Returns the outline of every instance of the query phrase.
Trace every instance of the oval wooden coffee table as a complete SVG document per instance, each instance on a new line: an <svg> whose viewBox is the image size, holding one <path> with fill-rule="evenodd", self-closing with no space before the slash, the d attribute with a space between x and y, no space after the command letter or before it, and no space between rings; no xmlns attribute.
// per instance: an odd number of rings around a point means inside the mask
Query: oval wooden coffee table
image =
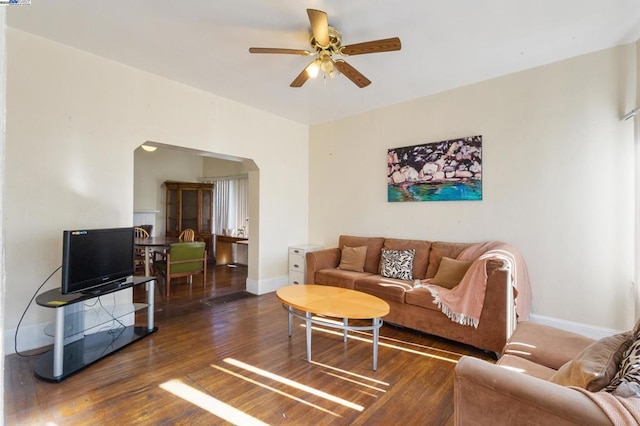
<svg viewBox="0 0 640 426"><path fill-rule="evenodd" d="M292 325L293 315L306 321L306 333L307 361L311 362L311 338L312 324L319 324L329 327L343 329L343 341L347 343L347 334L349 330L360 331L372 331L373 337L373 371L377 370L377 365L379 330L383 323L382 317L389 313L390 307L383 299L358 291L336 287L321 285L311 285L302 284L283 287L277 290L277 297L286 307L288 311L288 335L292 336ZM369 326L349 326L348 319L371 319L373 323ZM312 317L312 314L343 319L342 324L325 320L317 317ZM304 315L297 313L296 310L304 312Z"/></svg>

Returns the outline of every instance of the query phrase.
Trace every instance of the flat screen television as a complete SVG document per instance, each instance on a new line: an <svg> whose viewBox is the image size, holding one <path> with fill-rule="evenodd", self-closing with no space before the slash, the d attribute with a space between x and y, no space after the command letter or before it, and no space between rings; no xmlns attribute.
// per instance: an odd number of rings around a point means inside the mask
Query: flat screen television
<svg viewBox="0 0 640 426"><path fill-rule="evenodd" d="M64 230L63 236L62 283L61 290L62 294L79 292L92 293L99 293L102 287L113 285L123 282L134 273L134 230L132 226L125 228L94 229L84 230Z"/></svg>

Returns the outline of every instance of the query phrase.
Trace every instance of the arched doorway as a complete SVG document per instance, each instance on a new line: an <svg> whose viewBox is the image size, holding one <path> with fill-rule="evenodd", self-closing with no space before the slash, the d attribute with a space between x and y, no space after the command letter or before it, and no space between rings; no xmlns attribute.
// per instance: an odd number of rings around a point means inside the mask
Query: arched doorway
<svg viewBox="0 0 640 426"><path fill-rule="evenodd" d="M258 253L259 171L253 159L241 158L223 154L197 150L155 142L145 142L144 145L157 148L151 152L139 147L134 151L134 198L133 207L136 214L146 215L148 222L153 224L153 235L165 235L165 190L162 184L167 180L191 182L201 182L221 178L247 178L247 187L246 213L236 214L232 221L218 223L217 228L244 228L252 243L240 248L239 259L247 262L248 278L256 280L258 268ZM221 232L221 229L215 229L212 223L212 233ZM223 227L221 223L228 223Z"/></svg>

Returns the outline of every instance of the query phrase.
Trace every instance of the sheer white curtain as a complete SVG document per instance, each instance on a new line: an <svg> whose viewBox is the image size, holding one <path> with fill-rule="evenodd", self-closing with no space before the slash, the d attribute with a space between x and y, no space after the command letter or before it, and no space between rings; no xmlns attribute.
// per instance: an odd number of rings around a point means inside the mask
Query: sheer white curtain
<svg viewBox="0 0 640 426"><path fill-rule="evenodd" d="M214 215L214 224L213 234L222 234L224 228L229 228L229 214L230 194L229 190L230 180L227 179L223 180L217 180L213 181L214 185L213 209Z"/></svg>
<svg viewBox="0 0 640 426"><path fill-rule="evenodd" d="M231 181L231 186L230 193L235 195L235 228L241 229L245 226L248 233L248 187L249 189L248 178L243 178L241 179L236 179Z"/></svg>
<svg viewBox="0 0 640 426"><path fill-rule="evenodd" d="M211 180L214 184L214 195L213 199L214 217L214 234L222 234L225 228L236 229L240 229L248 225L248 177L231 177Z"/></svg>

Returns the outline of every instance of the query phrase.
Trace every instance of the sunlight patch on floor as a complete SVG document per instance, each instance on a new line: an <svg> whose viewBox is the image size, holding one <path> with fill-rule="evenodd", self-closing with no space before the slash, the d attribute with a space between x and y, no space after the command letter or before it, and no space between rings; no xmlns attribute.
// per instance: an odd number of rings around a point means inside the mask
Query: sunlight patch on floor
<svg viewBox="0 0 640 426"><path fill-rule="evenodd" d="M256 367L231 358L225 358L223 361L234 366L270 379L294 388L311 394L323 398L327 400L344 406L362 412L364 407L344 399L305 385L286 378Z"/></svg>
<svg viewBox="0 0 640 426"><path fill-rule="evenodd" d="M389 387L389 383L385 382L348 371L314 361L313 360L309 363L328 369L332 370L338 373L330 372L325 372L325 374L365 387L385 393L388 390L375 386L377 385ZM352 379L345 376L352 376L360 380ZM365 382L370 382L374 384L371 384Z"/></svg>
<svg viewBox="0 0 640 426"><path fill-rule="evenodd" d="M333 373L329 372L324 373L328 375L344 381L356 384L379 392L386 393L385 389L380 388L355 380Z"/></svg>
<svg viewBox="0 0 640 426"><path fill-rule="evenodd" d="M219 366L213 365L210 366L224 373L228 374L232 376L246 381L250 383L261 387L273 392L314 408L337 417L343 417L338 414L315 404L309 402L290 394L254 380L240 374Z"/></svg>
<svg viewBox="0 0 640 426"><path fill-rule="evenodd" d="M382 347L386 347L398 350L444 361L457 364L458 360L455 360L441 356L427 353L417 350L404 347L391 343L387 343L381 340L393 340L384 338L383 336L379 336L379 341L378 345ZM350 334L348 334L348 338L351 339L369 343L372 343L372 339L371 334L363 332L358 333L369 337L362 337L354 335L355 331ZM318 331L343 337L343 332L339 332L320 327L312 326L312 330ZM424 349L433 350L437 350L427 346L423 346ZM301 324L301 327L306 327L306 324ZM457 354L460 358L463 355ZM451 354L451 352L445 351Z"/></svg>
<svg viewBox="0 0 640 426"><path fill-rule="evenodd" d="M265 425L267 424L219 400L188 385L179 380L171 380L158 386L163 389L207 411L216 416L233 424L252 425Z"/></svg>

